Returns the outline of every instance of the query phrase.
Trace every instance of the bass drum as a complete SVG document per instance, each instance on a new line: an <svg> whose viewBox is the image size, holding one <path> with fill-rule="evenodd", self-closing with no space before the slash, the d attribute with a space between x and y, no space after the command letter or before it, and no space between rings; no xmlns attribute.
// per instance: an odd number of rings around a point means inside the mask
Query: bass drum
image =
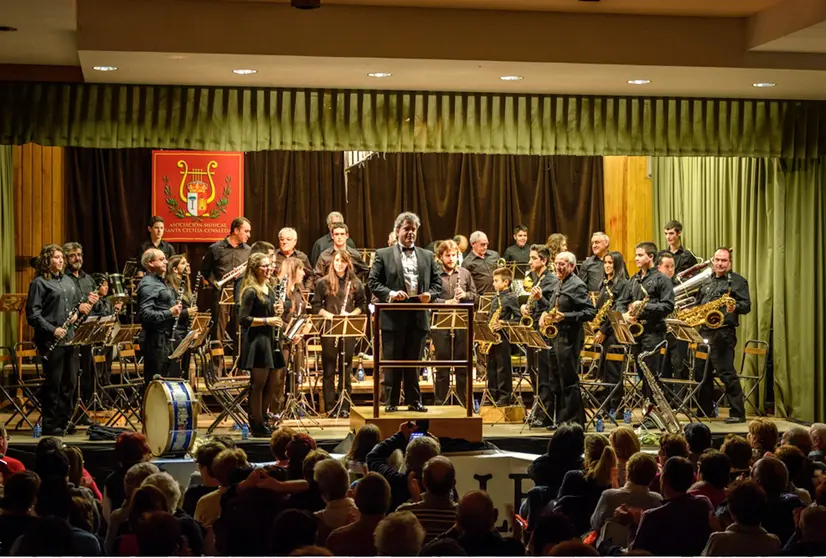
<svg viewBox="0 0 826 558"><path fill-rule="evenodd" d="M158 379L151 382L146 391L143 410L143 426L152 454L157 457L167 454L183 455L191 451L197 434L198 402L188 382L181 380L166 380Z"/></svg>

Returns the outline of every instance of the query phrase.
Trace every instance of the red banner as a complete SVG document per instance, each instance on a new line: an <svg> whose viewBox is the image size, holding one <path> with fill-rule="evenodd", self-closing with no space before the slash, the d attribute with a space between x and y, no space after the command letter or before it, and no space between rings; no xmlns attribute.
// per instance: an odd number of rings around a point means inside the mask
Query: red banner
<svg viewBox="0 0 826 558"><path fill-rule="evenodd" d="M235 152L173 151L157 150L153 152L152 205L152 214L162 216L165 222L164 240L171 242L211 242L223 239L228 234L231 221L235 218L243 215L244 163L243 153Z"/></svg>

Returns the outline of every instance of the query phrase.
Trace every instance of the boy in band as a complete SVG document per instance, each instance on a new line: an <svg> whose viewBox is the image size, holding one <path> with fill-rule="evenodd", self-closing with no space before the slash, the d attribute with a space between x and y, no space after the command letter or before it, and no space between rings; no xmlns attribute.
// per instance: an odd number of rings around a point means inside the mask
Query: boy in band
<svg viewBox="0 0 826 558"><path fill-rule="evenodd" d="M459 250L457 244L452 240L446 240L440 244L437 255L442 267L440 275L442 283L442 293L436 298L436 302L443 303L474 303L477 297L475 284L469 271L458 266ZM467 356L467 331L458 328L451 339L451 332L447 330L431 330L431 337L434 345L437 360L464 360ZM443 404L449 391L450 379L450 369L444 368L437 368L435 375L435 401L437 405ZM467 378L465 369L460 367L455 369L456 385L456 392L460 401L465 400Z"/></svg>
<svg viewBox="0 0 826 558"><path fill-rule="evenodd" d="M668 341L668 357L664 362L661 376L665 378L688 379L688 371L685 363L687 358L688 350L688 346L687 342L679 340L672 332L668 332L666 338ZM671 251L665 250L661 250L657 255L656 263L658 271L673 282L675 275L675 258Z"/></svg>
<svg viewBox="0 0 826 558"><path fill-rule="evenodd" d="M501 308L501 312L498 319L493 325L492 329L501 335L501 343L491 346L487 363L487 376L488 388L496 406L507 406L511 404L513 387L511 357L511 346L505 333L501 331L504 323L515 324L519 322L520 314L517 296L511 291L512 273L508 268L501 268L493 271L493 280L492 285L496 295L492 301L490 309L491 315Z"/></svg>
<svg viewBox="0 0 826 558"><path fill-rule="evenodd" d="M675 274L678 274L690 268L698 263L695 255L689 250L682 246L681 238L683 227L679 221L671 220L664 226L664 232L668 245L668 250L674 255L674 264Z"/></svg>
<svg viewBox="0 0 826 558"><path fill-rule="evenodd" d="M176 254L175 250L172 244L164 240L163 237L165 230L165 224L163 218L159 216L153 216L150 220L147 229L150 235L150 239L142 243L139 248L137 256L138 262L144 253L151 248L156 248L162 251L168 260Z"/></svg>
<svg viewBox="0 0 826 558"><path fill-rule="evenodd" d="M542 313L550 307L550 300L558 285L559 281L554 271L548 268L549 258L549 250L544 244L535 244L530 247L529 265L531 270L527 276L533 283L528 302L520 307L521 316L528 316L532 318L534 328L539 330L539 321ZM551 374L556 372L556 360L549 350L540 350L526 347L528 366L535 371L536 379L531 377L535 391L545 408L549 410L554 408L553 392L551 390ZM536 415L531 427L548 427L551 423L551 418L543 412ZM550 339L545 338L546 344L551 345Z"/></svg>
<svg viewBox="0 0 826 558"><path fill-rule="evenodd" d="M528 230L527 226L520 224L515 227L513 236L515 243L507 248L504 253L504 258L507 262L528 263L530 254L530 247L527 243L528 239Z"/></svg>

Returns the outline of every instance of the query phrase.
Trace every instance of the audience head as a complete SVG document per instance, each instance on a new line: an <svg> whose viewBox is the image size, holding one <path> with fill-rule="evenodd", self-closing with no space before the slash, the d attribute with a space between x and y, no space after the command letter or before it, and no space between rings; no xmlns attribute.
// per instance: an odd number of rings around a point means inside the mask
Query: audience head
<svg viewBox="0 0 826 558"><path fill-rule="evenodd" d="M317 448L316 442L308 435L304 433L296 433L286 447L286 454L289 461L289 476L291 480L298 480L302 478L302 469L303 463L308 454Z"/></svg>
<svg viewBox="0 0 826 558"><path fill-rule="evenodd" d="M316 464L314 468L314 479L325 502L331 502L336 500L340 500L346 497L349 487L349 475L345 466L338 459L324 459Z"/></svg>
<svg viewBox="0 0 826 558"><path fill-rule="evenodd" d="M616 456L619 461L627 461L636 453L640 452L641 446L638 437L632 428L626 426L622 426L613 430L609 436L609 440L615 452Z"/></svg>
<svg viewBox="0 0 826 558"><path fill-rule="evenodd" d="M40 439L36 447L35 454L35 465L42 455L55 450L63 448L63 442L59 438L48 436Z"/></svg>
<svg viewBox="0 0 826 558"><path fill-rule="evenodd" d="M425 531L414 514L407 511L391 513L379 522L375 530L374 541L378 556L417 556L421 550L425 535Z"/></svg>
<svg viewBox="0 0 826 558"><path fill-rule="evenodd" d="M386 514L391 504L391 491L388 481L381 475L374 472L368 472L356 485L354 499L361 516L370 515L374 516Z"/></svg>
<svg viewBox="0 0 826 558"><path fill-rule="evenodd" d="M712 447L712 437L710 429L705 423L699 422L691 422L684 427L684 435L690 451L692 454L699 455L708 449Z"/></svg>
<svg viewBox="0 0 826 558"><path fill-rule="evenodd" d="M735 435L728 435L725 439L721 447L721 452L725 454L729 459L731 464L732 469L737 471L748 470L750 466L752 458L752 448L748 441L743 437Z"/></svg>
<svg viewBox="0 0 826 558"><path fill-rule="evenodd" d="M130 501L128 510L129 524L132 532L136 532L139 522L144 515L156 511L162 511L169 512L167 499L162 491L155 485L143 485L134 492Z"/></svg>
<svg viewBox="0 0 826 558"><path fill-rule="evenodd" d="M170 556L183 555L182 551L187 545L183 536L181 523L170 513L162 511L155 511L144 516L138 523L136 535L140 556Z"/></svg>
<svg viewBox="0 0 826 558"><path fill-rule="evenodd" d="M569 518L563 514L556 512L548 512L542 514L539 518L533 531L529 542L528 549L531 556L540 556L545 555L557 544L577 538L577 534L574 526Z"/></svg>
<svg viewBox="0 0 826 558"><path fill-rule="evenodd" d="M793 445L782 445L774 451L773 456L783 462L788 472L788 476L791 482L795 482L806 469L807 456L797 447Z"/></svg>
<svg viewBox="0 0 826 558"><path fill-rule="evenodd" d="M473 535L482 535L486 534L492 530L497 519L498 513L490 496L487 492L480 490L471 490L462 496L458 506L456 523L463 533Z"/></svg>
<svg viewBox="0 0 826 558"><path fill-rule="evenodd" d="M784 463L780 460L774 457L765 457L758 460L754 465L751 472L751 478L759 484L764 490L768 499L771 500L779 498L788 485L789 479L788 471Z"/></svg>
<svg viewBox="0 0 826 558"><path fill-rule="evenodd" d="M213 467L216 457L223 451L227 449L222 443L212 441L205 443L198 448L196 454L196 462L200 473L204 481L217 480L214 473Z"/></svg>
<svg viewBox="0 0 826 558"><path fill-rule="evenodd" d="M69 463L69 470L68 472L69 482L76 486L81 486L81 480L83 475L84 465L84 457L81 449L77 447L66 447L65 449L67 458Z"/></svg>
<svg viewBox="0 0 826 558"><path fill-rule="evenodd" d="M181 497L181 489L177 481L168 473L160 472L148 476L143 482L142 486L154 486L162 493L166 501L166 511L173 513L177 510ZM233 450L224 450L228 452Z"/></svg>
<svg viewBox="0 0 826 558"><path fill-rule="evenodd" d="M65 482L69 474L70 464L66 451L63 447L59 447L50 451L46 451L37 455L36 457L34 469L43 481L56 480Z"/></svg>
<svg viewBox="0 0 826 558"><path fill-rule="evenodd" d="M317 464L322 461L331 458L329 454L325 450L319 449L314 449L309 452L303 460L302 469L302 473L304 480L307 480L311 485L315 485L314 471Z"/></svg>
<svg viewBox="0 0 826 558"><path fill-rule="evenodd" d="M661 477L661 492L664 498L672 498L678 495L685 494L692 485L694 481L694 466L686 457L671 457L665 463Z"/></svg>
<svg viewBox="0 0 826 558"><path fill-rule="evenodd" d="M64 479L46 478L42 478L35 506L36 513L40 516L52 515L68 521L71 512L72 500L72 492L68 485Z"/></svg>
<svg viewBox="0 0 826 558"><path fill-rule="evenodd" d="M441 456L436 456L427 461L423 470L422 483L427 493L439 497L448 497L452 492L456 483L455 468L453 464L447 457Z"/></svg>
<svg viewBox="0 0 826 558"><path fill-rule="evenodd" d="M295 430L289 427L282 426L274 430L271 436L269 444L271 453L275 460L280 461L286 460L288 458L286 449L296 432Z"/></svg>
<svg viewBox="0 0 826 558"><path fill-rule="evenodd" d="M160 473L159 467L150 462L141 462L130 467L127 471L124 477L124 486L125 500L127 503L135 491L142 485L144 480L153 474Z"/></svg>
<svg viewBox="0 0 826 558"><path fill-rule="evenodd" d="M554 433L548 444L547 454L553 457L554 460L566 464L579 462L585 449L585 439L583 427L576 423L563 423Z"/></svg>
<svg viewBox="0 0 826 558"><path fill-rule="evenodd" d="M289 554L289 556L333 556L331 551L324 547L314 545L311 545L298 548Z"/></svg>
<svg viewBox="0 0 826 558"><path fill-rule="evenodd" d="M278 514L274 522L270 538L270 555L275 556L285 556L302 547L313 545L318 525L317 517L303 510L293 509L287 509Z"/></svg>
<svg viewBox="0 0 826 558"><path fill-rule="evenodd" d="M215 478L222 487L228 487L238 480L238 472L243 469L248 469L250 466L248 462L246 453L241 449L224 449L215 457L212 466L212 472Z"/></svg>
<svg viewBox="0 0 826 558"><path fill-rule="evenodd" d="M806 457L813 449L813 441L809 431L801 426L794 426L787 429L783 434L781 440L781 446L793 446L799 448Z"/></svg>
<svg viewBox="0 0 826 558"><path fill-rule="evenodd" d="M21 539L18 554L22 556L64 556L76 553L73 548L73 533L68 522L58 517L50 516L41 516L30 526Z"/></svg>
<svg viewBox="0 0 826 558"><path fill-rule="evenodd" d="M2 500L0 500L0 507L6 514L21 515L25 515L34 508L41 482L39 476L33 471L24 470L16 473L5 479L3 490Z"/></svg>
<svg viewBox="0 0 826 558"><path fill-rule="evenodd" d="M365 462L367 454L382 440L380 429L374 424L364 424L356 433L349 451L346 456L347 461Z"/></svg>
<svg viewBox="0 0 826 558"><path fill-rule="evenodd" d="M124 432L119 435L116 441L115 448L115 455L116 459L121 466L126 469L139 462L151 460L152 456L150 447L146 438L143 434L136 432Z"/></svg>
<svg viewBox="0 0 826 558"><path fill-rule="evenodd" d="M807 507L803 510L800 516L800 522L801 540L804 542L809 542L826 543L826 507L822 505L815 505Z"/></svg>
<svg viewBox="0 0 826 558"><path fill-rule="evenodd" d="M809 433L812 439L814 449L821 451L826 451L826 424L822 423L813 423L809 429Z"/></svg>
<svg viewBox="0 0 826 558"><path fill-rule="evenodd" d="M649 487L658 474L658 465L656 460L651 454L640 452L631 456L627 463L626 470L627 481L635 485Z"/></svg>
<svg viewBox="0 0 826 558"><path fill-rule="evenodd" d="M235 449L236 445L234 441L231 436L225 435L213 435L207 440L210 442L214 442L219 443L224 445L226 449Z"/></svg>
<svg viewBox="0 0 826 558"><path fill-rule="evenodd" d="M699 478L714 487L720 489L724 489L729 484L731 469L730 459L722 452L712 449L708 449L700 455L698 462Z"/></svg>
<svg viewBox="0 0 826 558"><path fill-rule="evenodd" d="M661 436L659 442L659 449L658 456L662 464L672 457L681 457L688 458L690 454L686 438L679 434L674 434L666 433Z"/></svg>
<svg viewBox="0 0 826 558"><path fill-rule="evenodd" d="M71 498L69 521L72 526L90 533L94 533L94 525L96 512L95 505L91 500L84 496L80 496L76 495Z"/></svg>
<svg viewBox="0 0 826 558"><path fill-rule="evenodd" d="M411 440L408 444L405 453L405 462L407 471L415 473L420 479L425 464L432 458L440 454L440 446L438 440L430 436L421 436Z"/></svg>
<svg viewBox="0 0 826 558"><path fill-rule="evenodd" d="M777 428L773 422L762 418L758 418L751 421L748 425L748 431L747 440L753 449L753 452L757 458L763 457L764 453L773 451L778 443L779 436Z"/></svg>
<svg viewBox="0 0 826 558"><path fill-rule="evenodd" d="M601 486L609 486L611 483L612 472L617 464L616 456L613 449L610 444L607 436L600 434L591 434L585 438L585 464L586 478L595 480Z"/></svg>
<svg viewBox="0 0 826 558"><path fill-rule="evenodd" d="M450 537L443 537L435 539L424 545L419 555L425 557L460 556L467 556L467 554L457 540Z"/></svg>
<svg viewBox="0 0 826 558"><path fill-rule="evenodd" d="M762 520L767 505L766 494L762 487L752 480L744 480L734 482L727 493L728 509L733 519L738 523L750 526L759 526Z"/></svg>
<svg viewBox="0 0 826 558"><path fill-rule="evenodd" d="M585 543L580 540L569 540L561 543L553 547L547 555L550 556L600 556L599 552L592 546Z"/></svg>

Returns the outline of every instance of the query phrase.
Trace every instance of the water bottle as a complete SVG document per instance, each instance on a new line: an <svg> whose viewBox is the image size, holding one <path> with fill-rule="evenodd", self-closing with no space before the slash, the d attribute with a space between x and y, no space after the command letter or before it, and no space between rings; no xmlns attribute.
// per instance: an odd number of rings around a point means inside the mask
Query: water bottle
<svg viewBox="0 0 826 558"><path fill-rule="evenodd" d="M365 378L365 374L362 363L360 360L357 372L357 381L359 382L363 382Z"/></svg>
<svg viewBox="0 0 826 558"><path fill-rule="evenodd" d="M245 422L241 427L241 439L244 440L248 440L249 438L249 428L248 426Z"/></svg>
<svg viewBox="0 0 826 558"><path fill-rule="evenodd" d="M602 417L603 416L599 416L596 422L596 432L600 433L604 432L605 428L604 421Z"/></svg>
<svg viewBox="0 0 826 558"><path fill-rule="evenodd" d="M233 432L234 431L237 431L241 429L241 428L240 424L236 421L235 421L232 427Z"/></svg>
<svg viewBox="0 0 826 558"><path fill-rule="evenodd" d="M425 367L423 370L422 376L422 380L426 382L428 380L429 374L429 368Z"/></svg>
<svg viewBox="0 0 826 558"><path fill-rule="evenodd" d="M623 422L630 425L632 422L632 414L630 409L626 407L623 418Z"/></svg>
<svg viewBox="0 0 826 558"><path fill-rule="evenodd" d="M719 410L718 406L716 402L714 402L713 405L713 416L716 417L714 418L719 417Z"/></svg>
<svg viewBox="0 0 826 558"><path fill-rule="evenodd" d="M33 429L33 438L40 438L42 434L42 429L39 421L38 421L34 424Z"/></svg>
<svg viewBox="0 0 826 558"><path fill-rule="evenodd" d="M616 409L612 408L610 408L609 412L609 416L612 422L616 422Z"/></svg>
<svg viewBox="0 0 826 558"><path fill-rule="evenodd" d="M480 403L479 399L474 398L473 408L475 414L479 414L480 410Z"/></svg>

